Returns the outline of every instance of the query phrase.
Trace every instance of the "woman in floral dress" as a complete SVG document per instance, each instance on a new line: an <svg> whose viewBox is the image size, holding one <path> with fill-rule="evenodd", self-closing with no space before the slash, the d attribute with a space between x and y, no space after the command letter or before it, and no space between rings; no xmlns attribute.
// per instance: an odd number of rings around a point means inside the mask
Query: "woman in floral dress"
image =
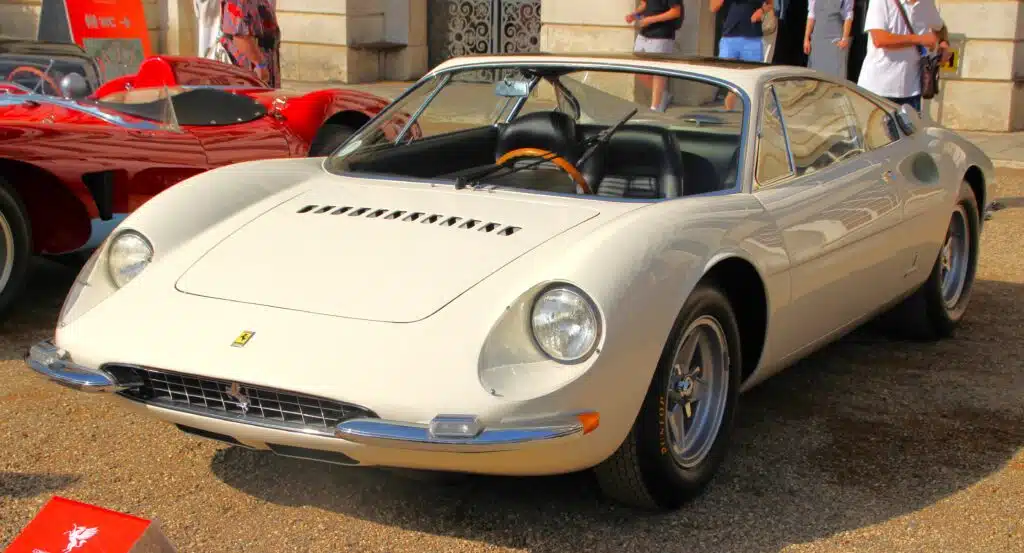
<svg viewBox="0 0 1024 553"><path fill-rule="evenodd" d="M223 4L221 29L222 33L221 42L235 65L252 71L272 88L280 88L280 69L279 58L280 30L276 20L274 0L222 0Z"/></svg>

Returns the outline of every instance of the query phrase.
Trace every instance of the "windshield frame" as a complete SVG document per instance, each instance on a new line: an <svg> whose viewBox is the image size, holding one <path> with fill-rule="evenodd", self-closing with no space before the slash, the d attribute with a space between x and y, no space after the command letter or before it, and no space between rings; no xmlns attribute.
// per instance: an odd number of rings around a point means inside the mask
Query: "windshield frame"
<svg viewBox="0 0 1024 553"><path fill-rule="evenodd" d="M496 61L492 60L462 63L428 73L407 89L351 136L324 160L322 169L334 175L373 180L419 182L437 186L455 186L455 179L436 177L427 178L368 172L353 172L337 169L342 162L338 157L343 151L347 156L346 148L352 142L361 139L382 120L393 118L398 107L410 96L419 92L422 86L435 86L410 118L406 126L410 128L438 93L456 73L489 69L540 68L553 69L564 68L567 74L583 71L596 71L622 73L636 73L692 80L718 86L735 95L740 101L743 110L740 127L736 182L731 188L703 194L707 196L733 194L747 189L746 168L752 117L752 101L745 88L732 81L715 76L680 68L652 67L640 62L623 60L612 63L591 61L521 60ZM605 201L613 201L637 203L655 203L679 198L641 199L586 195L576 195L575 197ZM503 190L538 195L568 196L564 193L499 187ZM438 84L440 79L445 79L444 85Z"/></svg>

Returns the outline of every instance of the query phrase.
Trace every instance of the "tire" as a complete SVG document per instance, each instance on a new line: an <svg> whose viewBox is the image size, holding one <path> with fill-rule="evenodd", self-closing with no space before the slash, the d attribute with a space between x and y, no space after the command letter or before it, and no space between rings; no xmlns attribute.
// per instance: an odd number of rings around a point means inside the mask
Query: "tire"
<svg viewBox="0 0 1024 553"><path fill-rule="evenodd" d="M632 429L617 451L594 469L600 487L607 496L631 506L653 510L674 510L703 492L724 460L735 422L742 367L740 336L736 317L726 296L714 284L700 283L683 305ZM725 342L715 347L698 346L692 357L692 365L704 366L702 378L681 380L671 393L670 386L678 377L676 357L698 332ZM675 414L686 412L677 399L690 394L701 394L701 386L694 386L702 382L706 399L693 405L690 429L700 446L676 448L676 426L668 421Z"/></svg>
<svg viewBox="0 0 1024 553"><path fill-rule="evenodd" d="M31 230L26 209L15 190L0 176L0 317L5 316L21 296L25 287L31 259Z"/></svg>
<svg viewBox="0 0 1024 553"><path fill-rule="evenodd" d="M318 132L310 148L309 157L317 157L329 155L348 139L353 134L358 130L347 125L334 123L325 123Z"/></svg>
<svg viewBox="0 0 1024 553"><path fill-rule="evenodd" d="M885 315L884 327L890 334L900 338L922 341L931 341L947 338L953 335L967 308L973 287L980 245L980 213L976 198L968 183L961 182L958 200L952 212L944 244L937 256L928 279L911 295ZM963 244L966 244L966 252L957 248L958 234L962 234Z"/></svg>

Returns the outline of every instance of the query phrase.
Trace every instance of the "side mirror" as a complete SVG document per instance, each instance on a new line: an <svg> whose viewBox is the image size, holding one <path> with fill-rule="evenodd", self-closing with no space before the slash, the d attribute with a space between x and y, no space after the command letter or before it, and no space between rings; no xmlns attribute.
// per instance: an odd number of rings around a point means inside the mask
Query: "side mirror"
<svg viewBox="0 0 1024 553"><path fill-rule="evenodd" d="M895 112L895 117L900 127L907 136L911 135L915 132L921 120L920 113L912 107L904 104Z"/></svg>
<svg viewBox="0 0 1024 553"><path fill-rule="evenodd" d="M68 99L78 99L86 97L89 93L89 85L83 76L77 73L72 72L67 74L61 79L60 84L61 94Z"/></svg>

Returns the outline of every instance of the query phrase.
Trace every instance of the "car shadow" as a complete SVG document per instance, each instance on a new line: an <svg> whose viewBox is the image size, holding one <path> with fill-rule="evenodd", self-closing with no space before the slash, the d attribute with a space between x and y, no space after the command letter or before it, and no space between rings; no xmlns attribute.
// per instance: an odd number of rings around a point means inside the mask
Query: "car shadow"
<svg viewBox="0 0 1024 553"><path fill-rule="evenodd" d="M16 499L27 498L45 494L50 494L68 487L79 481L81 477L77 475L7 472L0 472L0 498Z"/></svg>
<svg viewBox="0 0 1024 553"><path fill-rule="evenodd" d="M211 461L211 469L224 482L248 494L281 505L314 507L382 524L440 536L449 536L539 553L560 552L570 535L580 551L628 551L643 543L645 550L701 550L766 552L878 523L921 509L970 486L1003 467L1024 443L1024 410L1018 393L1024 386L1019 366L1024 320L1024 286L979 279L965 320L954 338L936 343L891 342L867 327L781 373L742 397L738 428L729 459L706 493L676 513L646 514L602 499L588 473L546 478L456 477L436 480L401 471L339 467L237 448L221 449Z"/></svg>

